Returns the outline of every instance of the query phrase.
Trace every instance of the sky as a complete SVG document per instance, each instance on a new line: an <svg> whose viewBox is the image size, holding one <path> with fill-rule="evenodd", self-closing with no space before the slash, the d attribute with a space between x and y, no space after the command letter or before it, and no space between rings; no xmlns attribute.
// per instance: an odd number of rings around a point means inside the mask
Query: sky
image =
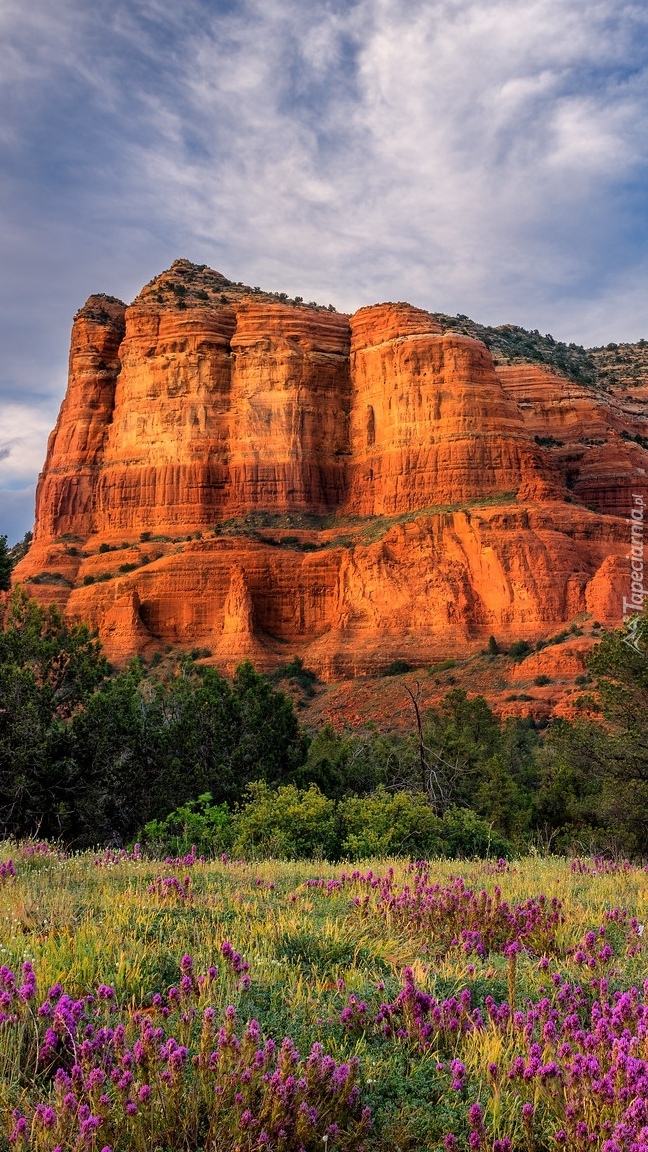
<svg viewBox="0 0 648 1152"><path fill-rule="evenodd" d="M383 300L404 300L439 312L464 313L485 324L515 323L588 345L648 337L648 6L617 0L93 0L2 0L0 7L0 530L14 543L32 525L35 483L65 387L72 315L94 291L132 300L143 284L179 257L210 265L232 279L333 305L345 311Z"/></svg>

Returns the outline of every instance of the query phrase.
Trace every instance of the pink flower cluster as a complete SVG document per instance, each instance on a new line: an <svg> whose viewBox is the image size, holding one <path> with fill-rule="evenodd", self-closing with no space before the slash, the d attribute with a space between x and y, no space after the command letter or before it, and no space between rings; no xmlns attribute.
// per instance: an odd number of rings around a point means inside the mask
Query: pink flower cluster
<svg viewBox="0 0 648 1152"><path fill-rule="evenodd" d="M350 1033L381 1033L384 1037L442 1054L447 1063L437 1062L437 1072L449 1075L448 1088L470 1099L472 1083L461 1057L463 1040L473 1033L501 1033L506 1057L499 1066L493 1063L480 1071L480 1099L469 1106L466 1142L454 1133L446 1134L445 1149L451 1152L509 1152L513 1149L555 1147L571 1152L648 1152L648 979L641 992L636 988L611 994L605 977L592 977L587 988L567 981L557 971L551 978L551 994L527 1003L520 1011L487 995L483 1012L472 1006L469 988L440 1001L417 987L411 969L405 968L403 987L392 1003L381 1003L377 1013L352 994L338 1020ZM509 1093L508 1117L516 1131L501 1138L489 1131L489 1117L502 1108L502 1094Z"/></svg>
<svg viewBox="0 0 648 1152"><path fill-rule="evenodd" d="M488 875L499 875L515 873L519 870L511 865L505 859L501 858L495 862L488 860L484 861L482 865L483 871Z"/></svg>
<svg viewBox="0 0 648 1152"><path fill-rule="evenodd" d="M192 894L190 890L190 877L185 877L181 882L176 876L168 877L157 876L147 889L148 894L154 894L165 900L169 900L173 902L180 902L192 899Z"/></svg>
<svg viewBox="0 0 648 1152"><path fill-rule="evenodd" d="M239 953L234 951L233 947L229 941L224 941L221 946L221 952L229 970L234 976L239 978L237 986L239 990L244 990L248 989L250 985L249 968L249 963L241 958Z"/></svg>
<svg viewBox="0 0 648 1152"><path fill-rule="evenodd" d="M585 966L593 972L613 974L609 966L621 953L630 958L641 955L643 951L642 939L644 927L635 917L631 917L626 909L616 907L605 912L606 923L588 931L575 947L568 949L567 953L577 965Z"/></svg>
<svg viewBox="0 0 648 1152"><path fill-rule="evenodd" d="M116 850L108 848L99 856L94 859L94 864L99 867L108 867L127 863L133 861L138 861L143 858L140 844L136 843L130 853L125 849Z"/></svg>
<svg viewBox="0 0 648 1152"><path fill-rule="evenodd" d="M506 952L512 942L527 950L542 953L551 949L557 928L564 920L561 902L555 898L549 899L543 894L513 905L502 899L501 889L496 885L491 896L485 889L477 891L467 886L461 877L452 878L448 885L430 884L427 870L414 872L413 884L405 884L400 892L394 887L393 874L391 869L383 879L370 872L363 876L356 872L348 878L343 875L340 882L352 881L359 888L368 890L364 896L358 894L353 899L354 906L364 915L377 912L392 926L423 937L430 952L437 955L459 945L467 955L473 952L485 958L490 952Z"/></svg>
<svg viewBox="0 0 648 1152"><path fill-rule="evenodd" d="M18 983L14 974L5 964L0 967L0 1026L15 1024L21 1016L21 1011L25 1004L36 996L36 978L31 961L25 961L22 967L22 983Z"/></svg>
<svg viewBox="0 0 648 1152"><path fill-rule="evenodd" d="M352 1031L370 1026L384 1036L415 1043L422 1049L434 1044L438 1049L447 1048L454 1051L459 1037L484 1026L481 1011L471 1007L471 993L469 989L462 990L459 995L440 1000L418 989L411 969L407 966L404 971L404 986L393 1003L381 1003L378 1011L373 1017L368 1013L366 1004L358 1002L352 995L347 1006L340 1015L340 1022Z"/></svg>
<svg viewBox="0 0 648 1152"><path fill-rule="evenodd" d="M14 1152L81 1152L118 1147L141 1150L159 1147L188 1149L217 1148L227 1152L317 1152L326 1146L339 1152L361 1152L371 1124L370 1110L360 1104L358 1060L338 1064L318 1043L304 1059L288 1036L280 1043L262 1037L259 1024L253 1019L237 1037L235 1008L227 1008L220 1022L208 1000L217 969L196 977L191 955L181 957L179 987L170 988L166 997L156 995L150 1008L119 1012L112 987L100 984L95 993L74 1001L55 985L32 1017L39 1033L37 1043L42 1073L51 1086L46 1097L12 1113L9 1141ZM7 967L0 970L3 997L13 1011L2 1016L1 1030L21 1027L36 992L36 979L30 964L25 964L21 988ZM228 966L246 975L247 964L226 942L221 951Z"/></svg>
<svg viewBox="0 0 648 1152"><path fill-rule="evenodd" d="M589 861L577 858L571 861L571 872L576 874L596 876L621 874L628 873L632 870L632 866L629 860L617 861L613 861L601 856L595 856Z"/></svg>
<svg viewBox="0 0 648 1152"><path fill-rule="evenodd" d="M45 841L36 842L34 841L27 841L21 845L21 854L24 859L33 859L35 858L64 860L68 859L67 853L62 849L57 847L53 848Z"/></svg>
<svg viewBox="0 0 648 1152"><path fill-rule="evenodd" d="M442 954L452 947L460 946L466 954L475 953L485 958L489 952L506 952L512 942L527 950L542 953L551 949L557 928L564 920L561 903L556 897L549 899L543 894L518 904L510 904L502 899L501 889L496 885L491 896L485 889L477 891L467 886L462 877L451 877L448 885L431 884L426 863L422 861L408 867L414 883L404 885L400 891L395 887L393 867L382 877L370 871L341 872L339 879L318 878L306 881L306 887L322 889L328 897L344 889L353 891L352 904L363 915L378 914L391 925L424 937L428 950L435 954ZM509 868L505 861L499 861L496 869Z"/></svg>
<svg viewBox="0 0 648 1152"><path fill-rule="evenodd" d="M196 845L192 845L191 850L187 853L178 857L173 857L167 856L164 861L165 864L188 867L190 867L198 863L205 863L205 855L198 855Z"/></svg>
<svg viewBox="0 0 648 1152"><path fill-rule="evenodd" d="M606 980L592 980L592 990L599 993L590 1008L583 988L563 981L559 974L554 974L554 1003L547 998L528 1003L524 1011L510 1011L508 1005L497 1006L487 998L488 1023L478 1025L506 1032L508 1061L500 1067L493 1065L488 1068L488 1086L493 1098L512 1088L521 1107L520 1147L534 1147L533 1130L539 1119L542 1128L535 1134L538 1148L549 1127L554 1145L570 1152L648 1152L648 980L641 993L635 988L610 995ZM477 1152L518 1147L518 1143L491 1141L481 1108L470 1107L468 1148ZM460 1149L457 1137L451 1132L446 1138L445 1149Z"/></svg>

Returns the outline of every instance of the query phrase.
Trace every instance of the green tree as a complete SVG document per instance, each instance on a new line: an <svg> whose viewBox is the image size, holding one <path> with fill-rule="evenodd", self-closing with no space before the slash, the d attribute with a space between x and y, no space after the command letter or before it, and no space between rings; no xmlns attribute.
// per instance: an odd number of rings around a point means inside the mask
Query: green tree
<svg viewBox="0 0 648 1152"><path fill-rule="evenodd" d="M19 835L40 831L42 835L60 836L79 847L99 843L123 843L148 821L164 819L171 811L210 791L218 804L239 802L249 782L262 780L274 785L290 782L306 761L309 739L299 724L290 699L247 664L241 665L232 683L211 668L200 675L191 661L182 662L177 674L161 680L145 673L141 661L135 659L125 671L111 676L99 644L84 625L67 625L55 608L42 608L18 587L0 607L0 833Z"/></svg>
<svg viewBox="0 0 648 1152"><path fill-rule="evenodd" d="M58 836L63 833L70 803L69 784L72 751L69 728L70 719L85 703L106 677L108 669L99 645L85 626L67 626L55 608L43 608L17 587L8 602L0 607L0 827L4 834L22 835L39 831L44 835Z"/></svg>
<svg viewBox="0 0 648 1152"><path fill-rule="evenodd" d="M148 754L158 769L151 784L150 817L162 817L179 804L193 799L209 791L218 803L234 803L243 796L246 780L238 780L231 760L240 738L240 721L231 685L216 669L207 669L199 676L191 665L187 665L175 676L163 681L150 680L141 684L146 701Z"/></svg>
<svg viewBox="0 0 648 1152"><path fill-rule="evenodd" d="M134 660L126 671L110 679L86 701L85 706L71 721L72 757L69 770L69 802L66 812L65 839L81 847L101 843L122 844L147 820L154 815L155 786L163 769L157 758L158 734L142 688L143 675L140 663ZM165 811L175 806L170 797Z"/></svg>
<svg viewBox="0 0 648 1152"><path fill-rule="evenodd" d="M113 678L89 699L83 711L73 720L76 809L75 837L119 843L132 837L145 822L164 819L174 809L209 791L217 804L235 804L243 799L248 783L262 780L274 785L291 781L306 759L309 739L300 727L290 698L275 689L248 664L241 665L231 685L217 670L209 669L198 675L191 661L183 662L178 674L161 681L145 674L136 660L125 673Z"/></svg>
<svg viewBox="0 0 648 1152"><path fill-rule="evenodd" d="M31 670L51 703L51 707L59 718L67 719L95 688L106 679L109 669L99 642L86 625L67 625L55 605L45 609L17 586L8 603L0 606L0 665L18 667Z"/></svg>
<svg viewBox="0 0 648 1152"><path fill-rule="evenodd" d="M587 666L597 679L596 686L599 703L607 726L586 732L586 744L602 784L601 815L612 835L627 850L637 853L648 852L648 606L631 626L604 635L601 642L592 650Z"/></svg>
<svg viewBox="0 0 648 1152"><path fill-rule="evenodd" d="M282 691L274 689L264 676L256 672L251 663L246 660L237 670L232 687L232 691L239 726L237 743L231 758L231 768L239 790L249 782L261 779L271 783L279 783L290 779L306 760L309 744L309 737L299 724L291 699Z"/></svg>
<svg viewBox="0 0 648 1152"><path fill-rule="evenodd" d="M295 772L295 783L303 787L314 782L328 797L339 799L352 794L365 794L388 782L398 785L406 784L411 774L415 751L411 740L380 734L374 730L358 733L337 733L331 724L326 724L314 734L309 746L306 762Z"/></svg>
<svg viewBox="0 0 648 1152"><path fill-rule="evenodd" d="M534 819L534 800L538 787L538 756L540 749L539 735L534 723L530 718L509 717L500 730L499 751L484 764L474 806L485 819L506 836L520 844L531 827Z"/></svg>
<svg viewBox="0 0 648 1152"><path fill-rule="evenodd" d="M481 772L486 761L499 750L502 738L501 725L482 695L470 699L464 689L454 689L446 695L439 708L430 710L423 725L423 742L428 769L434 776L437 807L442 810L453 805L470 805L479 786Z"/></svg>
<svg viewBox="0 0 648 1152"><path fill-rule="evenodd" d="M9 590L11 585L11 579L12 563L7 544L7 539L6 535L0 535L0 592L4 592Z"/></svg>
<svg viewBox="0 0 648 1152"><path fill-rule="evenodd" d="M561 720L553 725L536 758L538 782L533 798L533 828L543 847L566 853L589 851L600 846L602 779L592 763L590 743L601 735L600 724L569 723Z"/></svg>
<svg viewBox="0 0 648 1152"><path fill-rule="evenodd" d="M604 720L557 725L547 741L553 756L553 766L548 778L541 758L543 780L538 799L541 813L554 806L554 820L561 819L570 835L592 848L616 850L639 855L648 852L648 611L630 626L605 634L588 658L588 669L596 677L595 694L590 698L593 706L598 702Z"/></svg>
<svg viewBox="0 0 648 1152"><path fill-rule="evenodd" d="M488 857L509 858L513 851L511 844L471 809L452 807L443 814L441 833L444 845L444 854L452 858L484 858Z"/></svg>
<svg viewBox="0 0 648 1152"><path fill-rule="evenodd" d="M474 806L478 812L497 828L499 832L510 838L518 838L528 825L531 812L530 798L515 780L505 756L501 753L497 753L487 761L481 774L481 779L475 794Z"/></svg>

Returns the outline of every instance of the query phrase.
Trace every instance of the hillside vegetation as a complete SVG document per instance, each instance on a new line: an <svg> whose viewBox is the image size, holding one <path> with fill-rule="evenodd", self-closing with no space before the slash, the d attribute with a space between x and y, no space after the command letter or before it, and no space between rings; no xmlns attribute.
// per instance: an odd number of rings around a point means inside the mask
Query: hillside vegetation
<svg viewBox="0 0 648 1152"><path fill-rule="evenodd" d="M648 674L645 617L639 624L636 650L622 632L604 633L589 660L596 682L590 705L600 708L604 721L556 722L540 730L530 719L499 720L482 697L452 688L439 706L420 716L421 728L404 735L382 735L373 728L337 732L329 725L312 732L303 729L291 698L278 684L309 693L313 676L296 659L268 678L242 663L232 681L188 656L162 667L135 659L124 672L111 672L99 645L85 626L67 626L54 608L44 609L17 588L0 614L0 828L5 836L45 835L78 847L100 844L124 846L152 822L162 823L184 805L202 803L202 820L215 807L223 812L206 852L216 853L247 842L256 855L347 857L386 853L468 855L490 851L506 855L533 845L563 850L602 849L641 855L648 840ZM256 827L242 832L243 808ZM302 812L305 829L296 838L297 814ZM524 659L513 645L509 659ZM313 818L313 803L323 818Z"/></svg>

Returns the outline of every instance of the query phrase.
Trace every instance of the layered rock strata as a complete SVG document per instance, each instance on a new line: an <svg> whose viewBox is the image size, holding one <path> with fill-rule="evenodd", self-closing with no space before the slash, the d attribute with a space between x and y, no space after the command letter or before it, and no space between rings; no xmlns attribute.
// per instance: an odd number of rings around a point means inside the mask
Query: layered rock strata
<svg viewBox="0 0 648 1152"><path fill-rule="evenodd" d="M130 308L109 297L92 296L73 322L68 388L38 485L34 544L14 573L30 590L96 627L114 661L170 645L211 652L210 659L229 670L246 655L268 669L296 654L327 679L371 672L400 657L414 664L482 644L484 636L536 638L588 611L604 622L618 621L629 578L627 518L633 494L648 496L648 453L641 443L646 424L623 400L534 365L495 363L484 342L442 328L434 316L404 303L365 307L351 317L235 285L215 272L180 261L145 288Z"/></svg>

